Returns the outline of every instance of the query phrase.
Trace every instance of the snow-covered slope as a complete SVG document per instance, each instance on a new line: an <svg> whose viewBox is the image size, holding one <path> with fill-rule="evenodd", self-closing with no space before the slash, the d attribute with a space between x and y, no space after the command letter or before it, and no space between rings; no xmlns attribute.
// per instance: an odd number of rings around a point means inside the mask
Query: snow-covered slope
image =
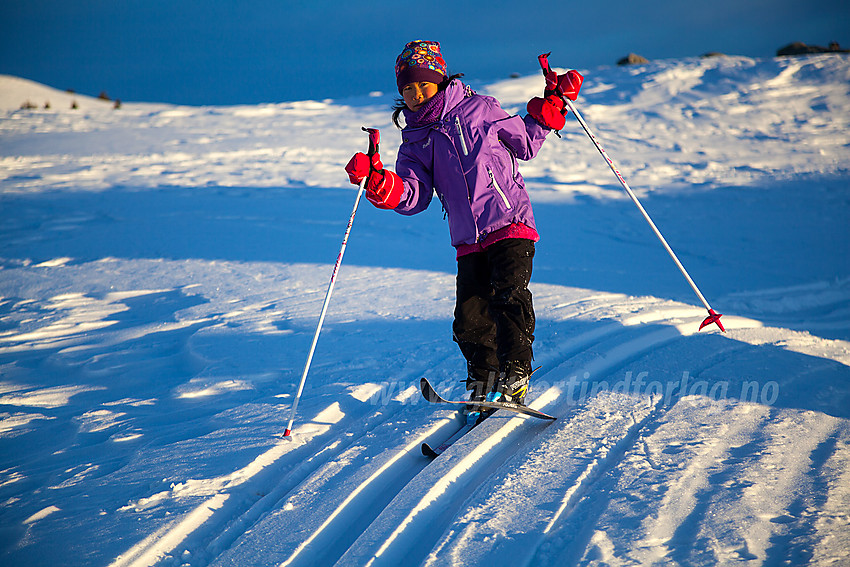
<svg viewBox="0 0 850 567"><path fill-rule="evenodd" d="M7 114L19 109L30 110L34 109L49 110L53 113L63 113L68 110L76 103L77 110L82 111L101 108L112 108L114 103L88 96L60 90L25 79L7 75L0 75L0 83L2 87L0 91L0 112Z"/></svg>
<svg viewBox="0 0 850 567"><path fill-rule="evenodd" d="M578 106L730 330L696 332L704 311L577 124L570 119L561 141L552 135L537 158L523 166L541 233L532 286L538 318L533 406L559 416L553 423L497 414L431 463L420 454L420 442L440 443L460 427L456 414L420 400L417 381L426 374L446 395L461 396L462 361L451 338L455 261L439 206L411 219L364 205L360 207L291 440L282 434L355 194L342 169L350 154L366 147L363 124L382 129L384 162L393 163L398 139L389 121L390 96L235 107L85 104L21 110L21 102L59 92L13 77L0 77L0 488L0 563L11 565L362 565L843 564L850 548L850 348L850 58L832 55L764 60L731 57L660 62L638 67L583 70L586 80ZM483 87L514 112L541 89L542 79L535 75Z"/></svg>

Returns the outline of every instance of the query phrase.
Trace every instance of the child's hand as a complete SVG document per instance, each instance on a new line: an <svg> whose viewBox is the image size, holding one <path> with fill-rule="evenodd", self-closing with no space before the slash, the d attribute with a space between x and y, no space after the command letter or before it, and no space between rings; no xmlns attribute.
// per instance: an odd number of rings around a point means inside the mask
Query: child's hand
<svg viewBox="0 0 850 567"><path fill-rule="evenodd" d="M565 104L562 98L553 94L549 94L546 98L536 97L530 100L527 105L527 112L539 123L543 126L552 130L560 130L565 126L566 118L566 113Z"/></svg>
<svg viewBox="0 0 850 567"><path fill-rule="evenodd" d="M346 166L345 169L349 176L350 182L355 185L359 185L364 178L368 176L373 169L373 164L368 155L358 151L351 159ZM377 161L378 167L374 169L383 169L378 153L373 155Z"/></svg>
<svg viewBox="0 0 850 567"><path fill-rule="evenodd" d="M366 186L366 197L376 207L382 209L394 209L399 205L404 189L403 183L400 177L392 171L384 169L378 171L373 171L369 176Z"/></svg>
<svg viewBox="0 0 850 567"><path fill-rule="evenodd" d="M547 90L545 94L555 94L564 96L572 101L576 100L583 81L583 76L575 70L570 70L563 74L556 77L555 87L550 87L548 78L547 81Z"/></svg>
<svg viewBox="0 0 850 567"><path fill-rule="evenodd" d="M567 108L564 97L574 101L577 97L583 80L582 75L575 70L571 70L557 77L553 71L546 75L546 88L544 92L544 98L536 97L529 101L527 108L528 112L543 126L556 131L561 129L565 126Z"/></svg>
<svg viewBox="0 0 850 567"><path fill-rule="evenodd" d="M376 207L384 209L393 209L398 206L403 192L403 184L400 177L393 172L385 169L377 152L370 157L360 151L351 158L345 169L352 184L359 185L367 176L366 191L366 197Z"/></svg>

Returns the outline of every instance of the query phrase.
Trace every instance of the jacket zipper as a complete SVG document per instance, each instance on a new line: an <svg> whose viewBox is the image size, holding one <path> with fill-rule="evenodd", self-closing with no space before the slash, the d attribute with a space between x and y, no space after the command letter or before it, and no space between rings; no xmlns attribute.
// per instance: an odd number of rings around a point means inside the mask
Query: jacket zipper
<svg viewBox="0 0 850 567"><path fill-rule="evenodd" d="M465 138L462 131L461 124L459 116L456 116L455 121L456 128L461 142L461 146L464 156L468 156L469 154Z"/></svg>
<svg viewBox="0 0 850 567"><path fill-rule="evenodd" d="M515 180L517 175L516 166L516 159L514 154L512 150L501 140L499 141L507 152L511 158L511 175Z"/></svg>
<svg viewBox="0 0 850 567"><path fill-rule="evenodd" d="M495 189L501 197L507 209L511 209L512 208L511 204L507 198L505 194L497 182L493 173L491 169L488 166L487 170L490 178L492 182Z"/></svg>

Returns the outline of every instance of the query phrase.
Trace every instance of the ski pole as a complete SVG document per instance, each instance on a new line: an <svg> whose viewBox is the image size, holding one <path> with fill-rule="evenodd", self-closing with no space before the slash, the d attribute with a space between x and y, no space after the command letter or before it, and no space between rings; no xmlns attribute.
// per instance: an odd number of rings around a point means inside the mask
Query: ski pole
<svg viewBox="0 0 850 567"><path fill-rule="evenodd" d="M709 314L701 324L699 330L711 324L717 324L721 331L726 332L720 320L721 314L715 313L702 293L645 209L620 172L606 152L570 99L559 93L597 149L617 178L624 189L643 216L697 296L707 310ZM539 60L545 76L551 73L547 60L548 54L539 56Z"/></svg>
<svg viewBox="0 0 850 567"><path fill-rule="evenodd" d="M290 436L297 409L298 404L302 394L311 363L326 314L339 270L347 244L354 220L368 177L368 174L360 183L338 255L330 280L315 332L301 377L299 385L291 410L290 418L284 433L284 437ZM378 130L364 127L363 130L369 133L369 148L368 153L370 157L379 150L380 135Z"/></svg>

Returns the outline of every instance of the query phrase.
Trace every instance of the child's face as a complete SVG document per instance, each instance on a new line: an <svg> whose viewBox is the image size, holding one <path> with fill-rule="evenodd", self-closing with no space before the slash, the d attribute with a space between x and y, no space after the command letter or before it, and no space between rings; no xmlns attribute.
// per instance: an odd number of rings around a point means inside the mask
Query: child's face
<svg viewBox="0 0 850 567"><path fill-rule="evenodd" d="M424 104L430 100L438 91L438 85L431 82L424 81L409 83L402 88L402 96L407 107L412 111L417 111Z"/></svg>

